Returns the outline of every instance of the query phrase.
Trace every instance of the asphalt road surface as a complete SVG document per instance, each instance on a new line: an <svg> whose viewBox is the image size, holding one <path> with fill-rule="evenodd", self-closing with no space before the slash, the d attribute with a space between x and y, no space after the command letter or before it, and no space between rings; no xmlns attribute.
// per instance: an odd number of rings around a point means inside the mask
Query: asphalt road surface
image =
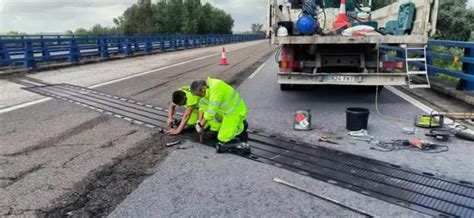
<svg viewBox="0 0 474 218"><path fill-rule="evenodd" d="M358 216L358 214L332 204L275 184L271 179L278 177L294 183L320 195L336 199L351 207L359 208L375 216L386 217L416 217L425 215L353 192L311 179L304 176L230 155L216 155L212 149L202 147L196 144L188 144L181 150L174 151L158 169L156 174L149 178L112 213L110 217L147 216L179 217L186 216L283 216ZM426 131L419 129L415 137L402 133L402 127L411 127L415 116L424 113L416 104L422 108L427 107L416 102L411 103L390 91L399 92L390 87L380 93L378 105L381 113L399 120L385 118L377 114L375 107L375 92L343 87L329 87L307 88L282 93L276 81L277 66L274 62L274 58L270 57L262 66L249 76L239 89L249 108L249 118L250 128L277 135L282 135L295 139L409 167L428 172L470 181L474 180L471 166L474 162L470 156L474 147L469 143L457 140L449 144L451 150L445 153L431 154L405 150L385 153L371 149L372 144L351 139L346 135L345 122L345 108L350 107L364 107L370 109L369 132L379 141L417 137L423 138ZM293 113L298 109L311 109L313 117L313 130L306 132L293 131ZM341 145L318 143L317 139L324 134Z"/></svg>
<svg viewBox="0 0 474 218"><path fill-rule="evenodd" d="M219 46L167 53L54 70L13 78L5 78L1 80L0 139L0 216L11 215L21 215L26 216L42 214L51 215L106 215L131 192L147 176L154 173L153 167L165 158L170 149L163 148L167 138L150 131L92 111L59 101L47 99L20 89L22 85L12 82L13 79L31 82L43 81L49 83L70 83L82 86L91 86L103 91L143 101L155 105L166 106L172 92L181 86L189 84L194 80L212 76L219 77L238 84L240 78L239 73L253 72L258 60L270 54L273 48L265 41L259 41L227 45L229 66L219 66Z"/></svg>
<svg viewBox="0 0 474 218"><path fill-rule="evenodd" d="M0 144L0 196L8 196L0 199L0 215L77 215L122 217L139 216L177 217L191 216L359 216L354 212L274 183L271 179L279 177L319 194L332 198L352 207L359 208L376 216L425 216L422 214L275 167L251 161L229 154L217 155L213 149L189 142L168 149L163 145L169 138L126 122L60 101L51 100L20 90L21 86L7 79L1 81L2 93L9 93L0 97ZM95 88L108 93L134 99L159 106L166 106L171 92L178 87L209 75L221 78L238 86L249 107L249 122L252 128L313 143L322 135L327 135L341 145L319 143L320 145L434 173L474 182L474 176L471 167L474 161L469 155L473 149L471 144L455 140L450 145L449 153L429 154L413 151L381 152L370 149L373 145L351 139L345 133L345 107L360 106L370 109L369 132L379 140L407 138L401 131L401 127L412 126L413 117L422 113L420 109L388 90L381 92L379 104L381 113L407 121L387 119L377 115L374 109L374 94L341 87L306 89L281 93L276 82L276 65L271 55L273 48L264 41L227 45L230 66L217 66L219 47L213 47L168 53L50 71L15 79L32 82L68 83ZM294 110L303 108L312 109L314 130L307 132L293 131L292 120ZM416 136L423 137L424 131L420 130Z"/></svg>

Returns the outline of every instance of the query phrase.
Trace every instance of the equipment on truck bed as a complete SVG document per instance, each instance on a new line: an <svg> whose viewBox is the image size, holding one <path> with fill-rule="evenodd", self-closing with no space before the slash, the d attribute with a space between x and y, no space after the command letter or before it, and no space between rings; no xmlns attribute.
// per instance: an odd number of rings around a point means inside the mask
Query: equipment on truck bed
<svg viewBox="0 0 474 218"><path fill-rule="evenodd" d="M400 4L398 18L397 20L388 21L385 26L384 31L385 33L393 35L404 35L408 33L410 33L413 28L413 24L415 19L415 15L416 11L415 4L411 2L403 4L401 6Z"/></svg>
<svg viewBox="0 0 474 218"><path fill-rule="evenodd" d="M351 23L348 22L346 12L346 0L342 0L341 3L339 13L336 22L333 23L333 28L334 30L338 30L342 28L347 28L352 26Z"/></svg>
<svg viewBox="0 0 474 218"><path fill-rule="evenodd" d="M435 32L439 0L427 1L412 1L400 0L388 2L385 7L375 9L371 8L371 1L351 0L284 0L268 0L268 29L267 33L271 43L277 45L282 48L276 53L276 61L279 65L279 70L277 74L277 82L283 92L299 85L336 85L359 86L397 86L408 85L412 88L426 88L430 86L429 81L421 84L418 80L414 83L414 79L423 79L422 76L427 76L426 68L420 67L416 62L425 62L426 57L424 45ZM390 47L404 48L405 44L410 53L409 60L405 62L397 59L392 60L386 50L394 50ZM392 30L387 29L389 35L379 29L389 21L395 21ZM407 72L402 71L408 63L412 65ZM415 62L412 54L417 54ZM396 63L391 65L385 65L390 62ZM413 48L420 51L411 51Z"/></svg>

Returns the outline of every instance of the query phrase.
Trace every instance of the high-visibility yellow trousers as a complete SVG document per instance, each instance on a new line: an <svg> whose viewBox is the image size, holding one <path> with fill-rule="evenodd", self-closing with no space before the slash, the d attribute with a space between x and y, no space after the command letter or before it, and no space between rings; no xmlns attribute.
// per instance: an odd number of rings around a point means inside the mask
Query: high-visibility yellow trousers
<svg viewBox="0 0 474 218"><path fill-rule="evenodd" d="M224 115L223 118L221 125L218 132L218 136L217 137L219 141L225 143L230 141L243 132L244 128L244 123L245 117L240 115Z"/></svg>

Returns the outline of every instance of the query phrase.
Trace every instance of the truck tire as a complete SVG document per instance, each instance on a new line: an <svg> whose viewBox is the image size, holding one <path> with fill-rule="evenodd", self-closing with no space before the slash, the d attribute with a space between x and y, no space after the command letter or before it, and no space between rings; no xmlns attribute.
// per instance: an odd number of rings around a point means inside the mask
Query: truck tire
<svg viewBox="0 0 474 218"><path fill-rule="evenodd" d="M288 91L292 89L292 85L290 84L280 84L280 90L283 91Z"/></svg>

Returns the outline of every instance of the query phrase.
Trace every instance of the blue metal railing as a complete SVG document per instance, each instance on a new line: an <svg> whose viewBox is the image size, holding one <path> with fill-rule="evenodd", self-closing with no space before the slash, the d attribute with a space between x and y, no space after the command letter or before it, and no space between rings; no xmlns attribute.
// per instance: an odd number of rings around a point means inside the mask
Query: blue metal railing
<svg viewBox="0 0 474 218"><path fill-rule="evenodd" d="M474 91L474 42L464 42L444 40L429 40L427 48L427 61L428 73L430 77L435 77L437 73L444 74L452 77L459 78L461 81L462 79L461 86L464 90ZM433 58L438 58L455 62L463 62L463 67L462 71L453 71L437 66L433 65ZM434 46L443 46L453 48L459 48L464 49L464 56L457 56L452 54L440 53L435 52L432 50ZM392 50L397 51L398 55L396 56L390 56L389 59L399 61L405 61L405 49L399 47L384 45L380 49L387 50ZM423 55L422 51L414 50L409 50L409 54L419 55ZM420 68L420 69L424 69L424 63L420 62L413 62L413 65Z"/></svg>
<svg viewBox="0 0 474 218"><path fill-rule="evenodd" d="M52 61L75 63L79 63L81 59L86 58L108 59L113 55L122 54L128 56L132 56L138 52L146 53L172 51L179 49L185 49L194 48L202 46L224 44L264 39L263 35L246 34L234 35L229 34L227 35L168 35L146 36L83 36L63 35L45 36L47 35L11 36L0 36L0 66L17 65L22 64L24 69L33 69L39 66L36 64Z"/></svg>

